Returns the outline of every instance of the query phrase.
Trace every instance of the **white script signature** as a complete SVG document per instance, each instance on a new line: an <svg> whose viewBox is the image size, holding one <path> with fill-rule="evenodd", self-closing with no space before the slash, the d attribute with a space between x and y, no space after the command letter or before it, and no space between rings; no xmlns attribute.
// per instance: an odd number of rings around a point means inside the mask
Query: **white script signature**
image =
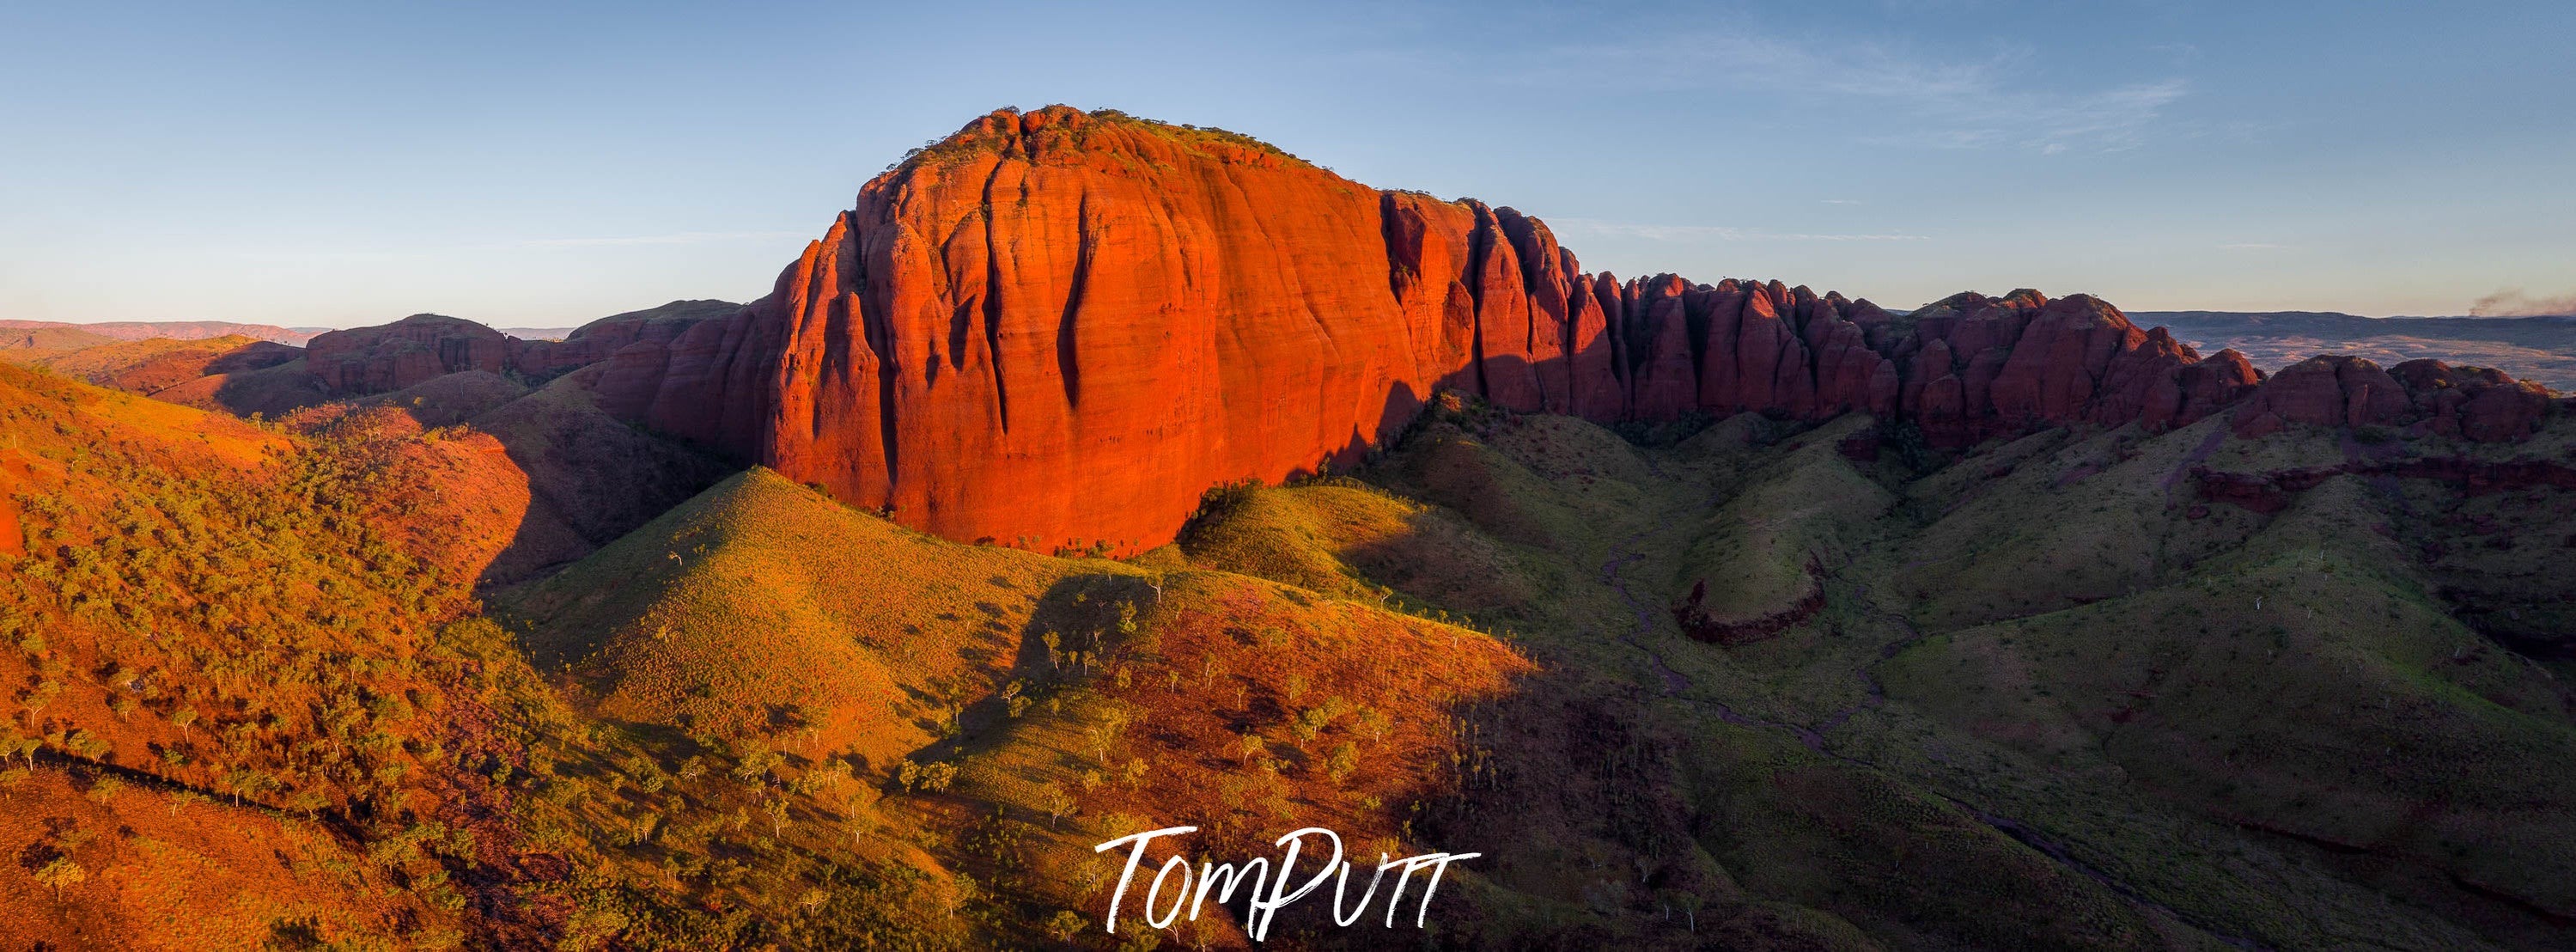
<svg viewBox="0 0 2576 952"><path fill-rule="evenodd" d="M1336 876L1332 909L1336 926L1348 927L1368 911L1380 881L1391 868L1400 872L1387 905L1385 926L1391 929L1410 877L1418 870L1430 870L1415 923L1420 929L1433 894L1449 863L1477 857L1482 853L1432 853L1390 860L1384 852L1356 906L1344 916L1344 896L1353 864L1344 861L1341 839L1333 830L1309 826L1285 834L1273 843L1286 848L1274 872L1267 857L1256 857L1242 864L1202 862L1194 877L1189 858L1176 854L1165 860L1144 897L1143 921L1154 929L1164 929L1180 919L1185 904L1193 922L1213 889L1220 907L1231 901L1238 886L1248 885L1248 904L1240 924L1251 941L1262 941L1279 910L1303 898ZM1125 845L1131 847L1107 912L1106 931L1116 933L1120 904L1132 883L1150 842L1161 837L1178 837L1198 830L1195 826L1177 826L1124 836L1096 845L1096 854ZM1331 855L1311 877L1291 891L1289 887L1305 839L1318 834L1330 843ZM1180 875L1168 911L1157 917L1161 891L1176 870Z"/></svg>

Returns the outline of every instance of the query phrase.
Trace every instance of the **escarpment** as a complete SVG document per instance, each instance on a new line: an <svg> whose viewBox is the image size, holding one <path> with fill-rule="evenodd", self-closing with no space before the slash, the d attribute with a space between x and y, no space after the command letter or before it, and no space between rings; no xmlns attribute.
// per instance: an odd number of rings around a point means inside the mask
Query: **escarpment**
<svg viewBox="0 0 2576 952"><path fill-rule="evenodd" d="M389 324L324 332L312 338L303 353L309 374L329 396L359 396L400 390L446 374L473 371L514 375L537 383L612 357L620 349L639 342L668 343L697 322L733 314L741 305L715 300L680 300L654 308L609 316L586 324L561 341L519 339L473 321L433 314L417 314Z"/></svg>
<svg viewBox="0 0 2576 952"><path fill-rule="evenodd" d="M1604 423L1755 412L1808 421L1859 411L1917 427L1925 444L1947 448L2063 424L2183 426L2239 403L2264 378L2233 350L2205 359L2161 330L2140 330L2108 303L2086 296L1960 294L1904 315L1835 293L1732 277L1709 285L1669 274L1627 279L1585 270L1543 222L1509 208L1368 188L1233 133L1057 108L987 115L872 181L758 303L631 340L605 356L593 384L611 412L735 453L941 537L1039 548L1129 552L1170 540L1209 486L1242 479L1273 481L1353 461L1406 426L1436 388L1457 387L1508 409L1569 414Z"/></svg>

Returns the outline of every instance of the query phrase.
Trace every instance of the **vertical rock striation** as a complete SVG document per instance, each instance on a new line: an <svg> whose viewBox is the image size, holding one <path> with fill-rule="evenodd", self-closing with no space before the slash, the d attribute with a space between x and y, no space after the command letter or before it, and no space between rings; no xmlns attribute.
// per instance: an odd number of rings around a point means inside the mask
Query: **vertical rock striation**
<svg viewBox="0 0 2576 952"><path fill-rule="evenodd" d="M942 537L1034 547L1132 551L1170 540L1209 486L1240 479L1277 480L1352 460L1406 426L1435 388L1459 387L1509 409L1569 414L1604 423L1750 411L1812 421L1854 411L1917 425L1928 444L1950 447L2060 424L2183 426L2238 402L2262 377L2233 350L2205 360L2161 330L2141 331L2109 304L2087 296L1960 294L1904 316L1838 294L1736 278L1702 285L1671 274L1627 280L1585 271L1543 222L1506 207L1366 188L1241 135L1057 108L989 114L875 179L754 305L625 345L608 355L595 384L611 411L731 451Z"/></svg>

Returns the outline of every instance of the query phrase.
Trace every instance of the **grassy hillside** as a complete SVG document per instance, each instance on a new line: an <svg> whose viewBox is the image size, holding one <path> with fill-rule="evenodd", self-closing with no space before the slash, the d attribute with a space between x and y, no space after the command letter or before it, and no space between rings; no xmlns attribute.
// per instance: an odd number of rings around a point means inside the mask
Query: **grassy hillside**
<svg viewBox="0 0 2576 952"><path fill-rule="evenodd" d="M256 370L300 359L299 349L237 335L191 340L159 338L108 342L29 361L61 374L111 388L151 396L210 375Z"/></svg>
<svg viewBox="0 0 2576 952"><path fill-rule="evenodd" d="M25 366L45 368L71 378L197 408L275 417L328 399L317 382L304 372L300 348L240 335L180 338L162 337L127 338L103 336L66 327L0 332L0 359Z"/></svg>
<svg viewBox="0 0 2576 952"><path fill-rule="evenodd" d="M851 747L879 765L930 741L948 713L1015 665L1022 641L1048 593L1100 570L1010 549L956 546L852 513L826 497L761 469L735 475L574 566L511 597L507 605L528 622L530 655L544 668L571 667L600 697L602 714L623 720L670 724L718 739L793 733L827 749ZM1098 562L1124 579L1123 566Z"/></svg>
<svg viewBox="0 0 2576 952"><path fill-rule="evenodd" d="M332 815L347 823L398 830L465 803L435 777L451 744L438 717L456 673L434 660L437 625L467 607L360 523L331 473L329 451L224 417L0 367L0 465L10 472L11 545L0 553L0 682L11 686L12 710L0 738L21 756L18 780L55 802L69 783L111 807L118 797L100 786L132 783L135 801L169 800L171 791L251 813L207 827ZM25 848L27 857L69 858L91 875L45 897L79 896L102 937L133 916L169 915L167 890L156 899L128 881L244 852L245 841L214 836L171 852L122 833L100 842L105 813L91 810ZM258 861L236 866L246 896L270 896L274 906L224 928L306 930L325 937L455 934L461 925L433 887L410 899L350 899L343 914L301 922L337 888L299 882ZM396 871L369 862L343 826L302 834L314 861L347 868L352 897L377 893Z"/></svg>
<svg viewBox="0 0 2576 952"><path fill-rule="evenodd" d="M1665 918L1681 907L1741 947L2198 947L2250 943L2285 948L2547 946L2561 937L2561 866L2576 854L2564 777L2568 701L2556 678L2457 621L2425 551L2522 552L2455 540L2511 517L2511 539L2555 538L2553 490L2481 497L2435 480L2330 480L2275 516L2205 501L2189 474L2194 465L2257 471L2343 463L2354 448L2329 432L2232 441L2216 422L2168 434L2054 431L1913 469L1896 453L1864 464L1836 451L1862 419L1806 430L1740 417L1662 449L1579 435L1584 423L1452 406L1362 477L1443 507L1333 485L1246 490L1183 540L1193 563L1266 575L1345 598L1379 598L1510 628L1544 673L1485 712L1493 779L1434 809L1436 838L1517 845L1490 868L1484 923L1494 941L1689 945L1699 933ZM1802 561L1821 596L1815 609L1762 641L1722 647L1686 638L1676 615L1704 579L1710 592L1776 591ZM1460 553L1460 573L1545 594L1515 603L1435 580L1372 576L1355 555L1408 549ZM2495 556L2518 580L2495 589L2525 605L2565 564Z"/></svg>
<svg viewBox="0 0 2576 952"><path fill-rule="evenodd" d="M1090 845L1163 825L1199 825L1190 855L1245 858L1289 828L1325 825L1360 852L1481 851L1448 879L1415 944L1519 948L2546 948L2566 945L2576 908L2576 739L2562 638L2576 497L2545 476L2576 442L2570 420L2510 448L2301 430L2242 441L2214 420L2169 433L2061 429L1939 456L1862 416L1807 427L1746 416L1629 439L1573 418L1513 415L1450 397L1363 471L1284 487L1221 487L1175 545L1125 561L1057 557L925 537L758 468L734 473L600 414L576 373L540 389L472 373L259 425L12 367L0 376L0 677L13 705L0 729L0 839L23 873L0 872L0 904L64 945L668 948L1117 948L1097 927L1119 864ZM1383 933L1336 929L1311 904L1279 924L1289 947L1370 947ZM1155 939L1187 948L1240 946L1239 903ZM2272 493L2242 507L2202 493L2203 468ZM2543 477L2460 477L2500 462Z"/></svg>
<svg viewBox="0 0 2576 952"><path fill-rule="evenodd" d="M59 767L49 760L40 767L0 769L0 850L19 861L17 875L0 876L0 907L11 911L10 938L42 947L183 950L259 948L263 946L394 940L429 948L459 943L464 936L441 894L424 882L391 876L329 827L298 814L231 807L205 793L137 780L110 770Z"/></svg>
<svg viewBox="0 0 2576 952"><path fill-rule="evenodd" d="M928 538L757 469L732 477L554 577L509 594L503 610L541 669L561 672L575 707L656 750L660 768L687 777L690 763L731 764L736 779L768 772L776 782L706 797L719 810L731 796L783 803L782 838L837 866L893 869L977 911L987 936L1031 936L1058 911L1095 915L1106 898L1092 842L1160 826L1197 822L1219 843L1239 847L1292 816L1392 842L1403 837L1405 812L1439 790L1451 708L1496 691L1525 664L1486 635L1227 573L1151 570L1112 561L1058 558ZM722 840L661 839L660 852L730 856ZM741 892L738 902L768 909L804 889ZM755 875L789 875L763 847L741 860Z"/></svg>

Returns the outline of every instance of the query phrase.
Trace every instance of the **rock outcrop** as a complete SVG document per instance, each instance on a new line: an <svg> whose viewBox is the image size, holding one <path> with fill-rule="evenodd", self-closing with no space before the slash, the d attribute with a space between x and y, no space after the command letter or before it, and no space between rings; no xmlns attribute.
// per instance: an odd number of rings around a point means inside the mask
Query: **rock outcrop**
<svg viewBox="0 0 2576 952"><path fill-rule="evenodd" d="M2063 424L2176 428L2222 411L2256 389L2263 376L2233 350L2208 358L2090 296L1960 294L1901 317L1868 302L1771 281L1695 282L1671 274L1628 280L1586 271L1543 222L1508 208L1369 189L1237 134L1054 107L987 115L872 181L760 302L662 338L644 334L608 353L592 380L604 409L740 455L939 536L1047 549L1133 551L1169 540L1209 486L1244 478L1272 481L1352 461L1408 423L1434 389L1453 386L1511 410L1567 413L1603 423L1753 412L1809 421L1857 411L1917 426L1926 444L1946 448ZM2467 397L2451 413L2465 427L2509 426L2510 411L2471 408ZM2283 392L2283 405L2322 418L2310 395Z"/></svg>
<svg viewBox="0 0 2576 952"><path fill-rule="evenodd" d="M2241 355L2226 350L2206 361L2160 329L2142 331L2106 302L2083 294L2053 301L2027 288L1999 299L1970 294L1956 295L1912 313L1904 321L1910 331L1894 350L1908 361L1901 383L1902 415L1917 423L1931 446L1961 446L2049 426L2084 423L2115 427L2132 421L2158 431L2195 422L2236 401L2263 378Z"/></svg>
<svg viewBox="0 0 2576 952"><path fill-rule="evenodd" d="M473 370L500 373L509 367L517 341L479 323L435 314L417 314L387 325L326 332L315 336L306 347L307 370L333 395L373 394L401 389L450 373Z"/></svg>
<svg viewBox="0 0 2576 952"><path fill-rule="evenodd" d="M2334 427L2404 427L2411 435L2432 434L2490 443L2517 442L2531 435L2553 402L2547 389L2486 368L2454 367L2438 360L2411 360L2386 371L2365 358L2329 355L2311 358L2281 370L2235 408L2231 426L2239 436L2253 437L2273 432L2288 424Z"/></svg>
<svg viewBox="0 0 2576 952"><path fill-rule="evenodd" d="M511 337L478 322L432 314L418 314L384 325L326 332L314 337L303 353L310 373L330 396L370 395L400 390L446 374L474 371L508 375L534 384L607 359L623 349L638 345L668 345L697 322L734 315L743 305L717 300L680 300L657 307L600 318L575 330L562 341L534 341Z"/></svg>
<svg viewBox="0 0 2576 952"><path fill-rule="evenodd" d="M561 341L523 341L516 344L510 367L530 382L540 382L607 359L626 347L641 343L667 346L698 321L728 317L741 309L742 305L720 300L677 300L657 307L599 318L574 330Z"/></svg>

